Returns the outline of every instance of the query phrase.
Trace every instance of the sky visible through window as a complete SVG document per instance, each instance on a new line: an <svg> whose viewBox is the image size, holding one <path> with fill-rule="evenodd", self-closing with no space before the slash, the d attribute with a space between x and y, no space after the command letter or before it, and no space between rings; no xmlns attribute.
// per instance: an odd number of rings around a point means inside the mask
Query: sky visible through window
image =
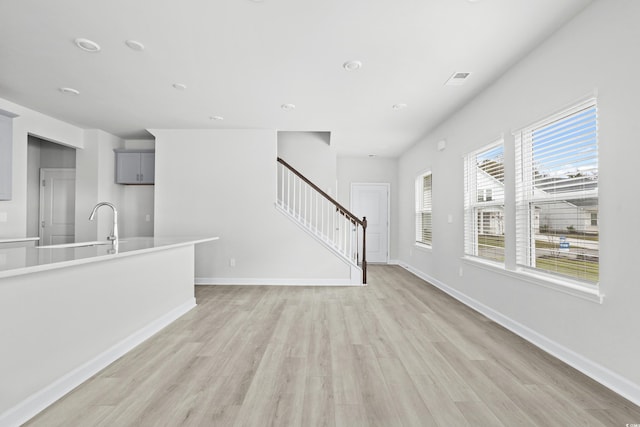
<svg viewBox="0 0 640 427"><path fill-rule="evenodd" d="M501 163L503 162L503 152L504 150L502 144L491 149L482 152L477 154L476 160L479 165L487 161L493 161Z"/></svg>
<svg viewBox="0 0 640 427"><path fill-rule="evenodd" d="M534 166L539 175L539 180L546 183L550 179L570 179L582 176L586 177L597 178L598 172L598 165L596 135L596 108L593 106L561 120L533 131L533 146Z"/></svg>

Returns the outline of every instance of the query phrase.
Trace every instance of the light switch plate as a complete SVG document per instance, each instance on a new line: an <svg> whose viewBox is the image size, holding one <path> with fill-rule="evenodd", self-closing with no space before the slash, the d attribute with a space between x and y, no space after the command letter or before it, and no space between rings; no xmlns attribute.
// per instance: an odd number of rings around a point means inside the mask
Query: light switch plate
<svg viewBox="0 0 640 427"><path fill-rule="evenodd" d="M0 212L0 222L7 222L7 212Z"/></svg>

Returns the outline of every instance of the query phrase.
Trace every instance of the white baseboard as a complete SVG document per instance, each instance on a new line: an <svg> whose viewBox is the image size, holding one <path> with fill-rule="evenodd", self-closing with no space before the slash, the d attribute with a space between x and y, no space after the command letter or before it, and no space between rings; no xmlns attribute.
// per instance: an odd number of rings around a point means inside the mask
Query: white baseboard
<svg viewBox="0 0 640 427"><path fill-rule="evenodd" d="M48 386L24 400L12 408L0 415L0 427L19 426L27 421L82 383L155 334L186 313L196 306L195 297L187 301L126 338L96 357L63 376Z"/></svg>
<svg viewBox="0 0 640 427"><path fill-rule="evenodd" d="M353 283L348 279L281 279L247 278L215 278L195 277L195 285L225 285L270 286L362 286L362 283Z"/></svg>
<svg viewBox="0 0 640 427"><path fill-rule="evenodd" d="M640 385L636 384L624 377L599 364L594 362L535 331L471 298L457 290L452 288L423 272L404 263L398 262L399 265L418 277L428 282L454 298L482 314L519 336L559 359L608 388L634 403L640 406Z"/></svg>

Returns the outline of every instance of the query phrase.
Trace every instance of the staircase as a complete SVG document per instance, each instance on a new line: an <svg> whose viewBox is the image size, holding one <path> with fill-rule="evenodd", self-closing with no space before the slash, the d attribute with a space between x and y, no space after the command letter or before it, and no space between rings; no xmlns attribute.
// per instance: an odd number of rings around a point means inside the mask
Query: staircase
<svg viewBox="0 0 640 427"><path fill-rule="evenodd" d="M285 215L330 250L338 257L351 266L351 277L358 276L358 283L366 284L366 231L367 223L366 218L359 219L282 159L278 157L278 186L276 207Z"/></svg>

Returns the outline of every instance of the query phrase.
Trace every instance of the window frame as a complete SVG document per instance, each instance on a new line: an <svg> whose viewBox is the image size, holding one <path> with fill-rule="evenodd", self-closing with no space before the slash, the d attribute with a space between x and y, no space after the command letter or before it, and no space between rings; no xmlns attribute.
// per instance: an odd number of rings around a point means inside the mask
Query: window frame
<svg viewBox="0 0 640 427"><path fill-rule="evenodd" d="M505 263L506 253L504 246L504 237L502 244L502 260L480 254L480 243L479 234L480 228L484 228L484 218L492 212L500 212L501 216L498 226L502 231L501 236L505 236L505 209L504 152L504 138L499 138L464 156L464 252L465 256L504 267ZM502 159L502 184L501 195L492 188L478 188L478 171L477 158L500 148ZM500 181L492 175L488 179ZM479 218L483 220L482 227L480 227ZM486 246L492 248L497 248L500 246Z"/></svg>
<svg viewBox="0 0 640 427"><path fill-rule="evenodd" d="M416 178L415 183L415 229L414 242L416 246L423 248L431 249L433 246L433 175L431 170L420 173ZM424 230L423 215L428 213L431 217L429 234L431 238L428 242L424 240L419 240L419 236L424 236ZM424 182L426 177L430 177L429 206L424 206L425 196Z"/></svg>
<svg viewBox="0 0 640 427"><path fill-rule="evenodd" d="M516 247L516 267L519 271L542 278L563 282L571 286L580 285L590 288L599 288L599 278L595 281L537 266L535 227L536 227L536 209L540 212L547 205L564 203L568 204L572 201L595 199L596 210L599 203L598 185L599 173L597 166L599 161L598 142L598 107L596 98L592 97L514 132L515 158L516 174L515 191L516 231L515 241ZM595 189L576 191L559 192L551 196L546 192L535 187L535 183L545 178L535 178L536 162L537 157L534 151L534 133L552 127L557 123L561 128L563 120L571 125L571 119L586 111L594 109L594 146L596 170L596 179L590 182L591 186L595 181ZM598 217L599 209L594 212L585 210L585 225L598 227ZM569 162L575 158L563 156L561 160ZM596 215L596 225L593 224L593 215ZM598 242L597 256L599 257L600 247ZM556 269L559 270L560 261L557 261ZM559 221L556 217L552 217L552 221ZM561 216L557 211L554 215ZM572 232L568 229L566 235ZM570 183L567 187L572 188Z"/></svg>

